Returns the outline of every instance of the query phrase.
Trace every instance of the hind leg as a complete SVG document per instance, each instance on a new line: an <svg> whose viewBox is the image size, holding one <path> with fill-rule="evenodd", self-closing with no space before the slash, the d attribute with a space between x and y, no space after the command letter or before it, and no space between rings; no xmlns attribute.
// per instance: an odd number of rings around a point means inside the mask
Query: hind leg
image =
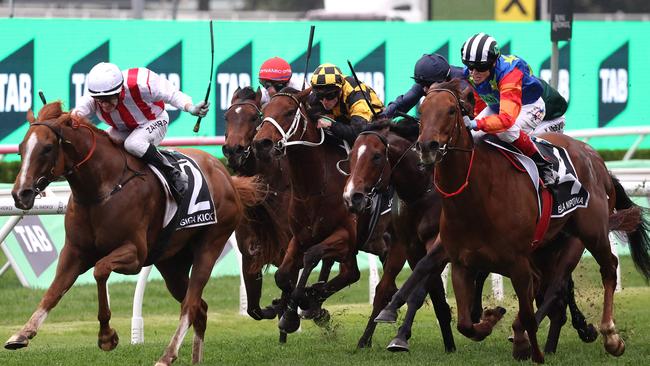
<svg viewBox="0 0 650 366"><path fill-rule="evenodd" d="M412 327L416 313L423 306L427 294L427 290L424 285L417 287L410 295L407 300L407 311L402 323L395 338L391 341L387 347L387 350L394 352L409 351L408 341L411 337L411 333ZM428 282L429 278L425 277L422 283Z"/></svg>
<svg viewBox="0 0 650 366"><path fill-rule="evenodd" d="M511 269L511 281L519 302L519 312L512 326L515 335L513 345L513 357L518 360L522 360L532 356L532 361L536 363L544 363L544 356L539 347L537 339L537 322L534 315L533 307L534 283L530 264L526 258L519 258L516 262L515 268Z"/></svg>

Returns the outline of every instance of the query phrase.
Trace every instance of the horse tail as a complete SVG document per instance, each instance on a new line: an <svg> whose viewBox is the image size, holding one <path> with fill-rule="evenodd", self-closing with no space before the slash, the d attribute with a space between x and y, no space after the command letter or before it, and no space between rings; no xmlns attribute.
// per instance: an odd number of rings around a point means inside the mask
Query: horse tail
<svg viewBox="0 0 650 366"><path fill-rule="evenodd" d="M233 176L232 179L233 185L243 206L247 208L255 206L263 202L268 192L267 186L263 183L261 179L256 176L249 177Z"/></svg>
<svg viewBox="0 0 650 366"><path fill-rule="evenodd" d="M610 216L610 230L615 230L624 232L629 244L632 259L636 267L644 276L646 281L650 280L650 237L647 232L650 227L650 222L648 218L648 209L642 207L634 203L627 194L624 188L616 177L611 175L612 180L615 190L615 207L617 212Z"/></svg>
<svg viewBox="0 0 650 366"><path fill-rule="evenodd" d="M272 206L269 201L273 200L274 193L269 191L269 187L257 176L248 177L236 176L231 177L244 206L244 220L247 222L252 233L252 240L249 242L256 247L248 249L256 254L253 255L251 266L248 270L252 273L259 272L266 265L273 263L278 256L283 254L282 245L288 243L289 237L280 229L281 225L278 219L278 215L274 214Z"/></svg>

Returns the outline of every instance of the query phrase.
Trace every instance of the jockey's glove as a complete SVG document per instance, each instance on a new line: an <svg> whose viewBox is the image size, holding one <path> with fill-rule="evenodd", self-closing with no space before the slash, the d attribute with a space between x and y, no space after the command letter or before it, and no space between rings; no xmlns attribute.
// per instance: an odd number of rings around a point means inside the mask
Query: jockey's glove
<svg viewBox="0 0 650 366"><path fill-rule="evenodd" d="M206 103L205 101L200 101L200 102L194 105L189 103L187 107L186 105L186 111L195 116L201 117L205 117L209 110L209 102Z"/></svg>
<svg viewBox="0 0 650 366"><path fill-rule="evenodd" d="M475 119L471 119L467 116L463 116L463 120L466 127L473 130L477 130L478 128L477 123Z"/></svg>

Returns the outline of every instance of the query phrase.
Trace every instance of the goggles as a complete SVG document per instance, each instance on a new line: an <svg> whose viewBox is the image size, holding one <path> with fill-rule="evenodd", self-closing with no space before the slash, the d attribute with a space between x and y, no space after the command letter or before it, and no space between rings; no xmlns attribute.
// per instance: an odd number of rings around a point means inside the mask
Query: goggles
<svg viewBox="0 0 650 366"><path fill-rule="evenodd" d="M340 90L327 90L329 91L325 91L321 92L317 91L315 93L318 100L331 100L339 98Z"/></svg>
<svg viewBox="0 0 650 366"><path fill-rule="evenodd" d="M486 63L465 62L464 63L470 71L475 70L479 72L484 72L489 70L492 66L491 64L487 63Z"/></svg>
<svg viewBox="0 0 650 366"><path fill-rule="evenodd" d="M277 92L278 92L282 89L287 86L287 82L283 82L267 80L260 80L260 84L266 89L268 90L268 89L272 88Z"/></svg>

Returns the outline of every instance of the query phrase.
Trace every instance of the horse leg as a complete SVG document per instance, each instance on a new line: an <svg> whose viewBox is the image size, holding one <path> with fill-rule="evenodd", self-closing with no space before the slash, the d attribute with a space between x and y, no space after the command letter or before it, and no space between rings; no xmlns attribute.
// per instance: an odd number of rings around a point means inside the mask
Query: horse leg
<svg viewBox="0 0 650 366"><path fill-rule="evenodd" d="M29 340L36 336L38 330L50 312L74 283L79 275L92 266L81 258L85 258L66 240L60 255L55 276L53 281L41 300L37 308L23 328L8 339L4 346L6 349L13 350L22 348L28 346Z"/></svg>
<svg viewBox="0 0 650 366"><path fill-rule="evenodd" d="M273 319L277 315L273 307L269 306L263 309L260 306L260 300L261 296L263 279L261 271L251 272L249 270L252 266L253 258L248 255L242 255L242 273L247 295L247 312L250 317L256 320L269 319Z"/></svg>
<svg viewBox="0 0 650 366"><path fill-rule="evenodd" d="M544 356L539 347L536 334L538 326L535 318L533 306L534 286L532 271L529 261L525 258L517 258L515 267L511 272L511 281L519 302L519 312L512 326L515 335L513 343L513 357L518 360L525 360L532 356L533 363L544 363Z"/></svg>
<svg viewBox="0 0 650 366"><path fill-rule="evenodd" d="M456 349L451 326L451 310L447 302L445 291L440 273L435 273L430 276L429 281L429 293L440 328L445 349L445 352L454 352Z"/></svg>
<svg viewBox="0 0 650 366"><path fill-rule="evenodd" d="M203 234L196 242L202 244L192 248L192 268L187 290L181 305L179 324L169 344L155 366L169 366L178 356L178 352L190 325L194 327L194 337L192 351L192 363L200 363L202 359L203 348L207 319L207 305L202 298L202 292L209 279L213 268L226 243L234 228L223 221L220 226L214 226Z"/></svg>
<svg viewBox="0 0 650 366"><path fill-rule="evenodd" d="M592 324L588 324L585 317L578 307L575 300L574 287L574 283L571 277L570 277L567 284L565 299L566 304L568 305L572 320L572 325L577 332L581 340L586 343L590 343L596 340L598 334L596 329Z"/></svg>
<svg viewBox="0 0 650 366"><path fill-rule="evenodd" d="M475 341L481 341L491 334L493 328L502 317L505 312L505 309L498 307L494 309L488 309L483 312L480 322L475 324L471 318L471 306L473 301L476 273L468 268L459 263L454 263L452 266L452 282L457 303L457 316L458 314L457 327L458 331L465 336Z"/></svg>
<svg viewBox="0 0 650 366"><path fill-rule="evenodd" d="M375 319L375 322L383 322L394 323L397 318L397 311L401 306L405 304L411 292L415 290L417 286L423 286L423 279L433 271L440 274L448 261L446 253L440 242L439 235L431 249L422 259L418 261L412 273L403 285L393 296L389 303L379 314Z"/></svg>
<svg viewBox="0 0 650 366"><path fill-rule="evenodd" d="M402 324L398 329L396 337L392 339L386 348L392 352L396 352L409 351L408 341L411 336L411 331L415 316L417 312L423 305L427 294L427 289L423 286L418 286L410 295L407 300L407 311ZM430 278L426 277L422 280L422 283L427 283Z"/></svg>
<svg viewBox="0 0 650 366"><path fill-rule="evenodd" d="M98 319L100 326L98 337L98 344L99 348L105 351L111 351L119 344L119 338L114 328L110 328L110 323L111 313L108 301L107 282L111 272L115 271L126 274L135 274L141 269L142 265L138 259L137 246L134 242L128 242L114 250L95 264L94 271L94 277L97 283L98 297Z"/></svg>
<svg viewBox="0 0 650 366"><path fill-rule="evenodd" d="M376 288L372 311L363 334L358 342L357 347L360 348L370 347L372 344L372 339L376 326L374 319L388 302L393 295L397 290L395 279L403 267L406 260L406 247L397 241L393 241L393 245L389 246L389 251L383 266L383 274Z"/></svg>
<svg viewBox="0 0 650 366"><path fill-rule="evenodd" d="M473 323L479 323L483 309L482 304L482 296L484 285L486 280L489 275L489 272L485 272L479 271L476 275L475 281L474 296L474 300L472 304L471 313L471 318Z"/></svg>

